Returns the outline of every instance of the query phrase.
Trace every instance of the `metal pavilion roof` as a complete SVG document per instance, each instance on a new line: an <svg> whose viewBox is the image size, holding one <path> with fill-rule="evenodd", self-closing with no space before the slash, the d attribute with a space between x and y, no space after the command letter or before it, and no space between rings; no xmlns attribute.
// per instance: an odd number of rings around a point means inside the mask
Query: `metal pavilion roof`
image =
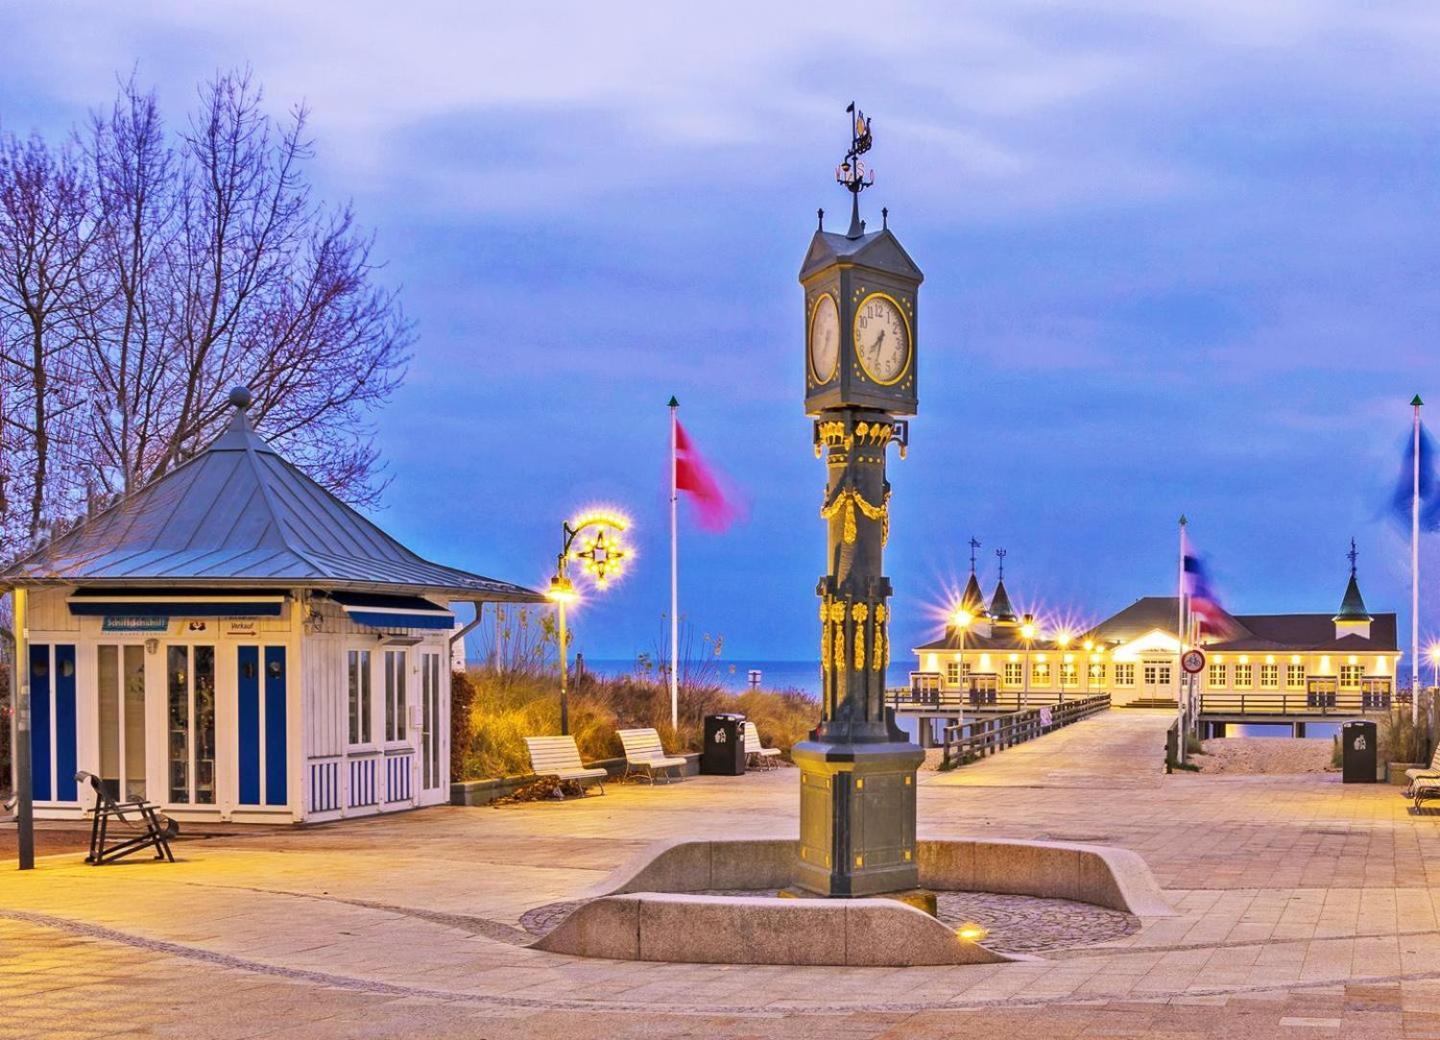
<svg viewBox="0 0 1440 1040"><path fill-rule="evenodd" d="M429 562L415 554L298 470L253 431L241 406L226 431L197 456L1 572L0 586L70 583L136 586L315 586L427 592L464 600L539 601L544 598L532 589Z"/></svg>

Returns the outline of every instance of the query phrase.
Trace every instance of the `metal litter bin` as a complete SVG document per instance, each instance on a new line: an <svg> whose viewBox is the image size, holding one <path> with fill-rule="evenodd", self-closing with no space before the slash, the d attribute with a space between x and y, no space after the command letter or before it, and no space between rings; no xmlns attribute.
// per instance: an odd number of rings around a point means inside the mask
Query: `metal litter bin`
<svg viewBox="0 0 1440 1040"><path fill-rule="evenodd" d="M722 713L707 716L704 720L704 740L700 762L700 773L707 775L743 775L746 769L743 728L745 716L741 714Z"/></svg>
<svg viewBox="0 0 1440 1040"><path fill-rule="evenodd" d="M1342 783L1377 783L1378 740L1376 723L1368 720L1351 720L1343 723L1341 729Z"/></svg>

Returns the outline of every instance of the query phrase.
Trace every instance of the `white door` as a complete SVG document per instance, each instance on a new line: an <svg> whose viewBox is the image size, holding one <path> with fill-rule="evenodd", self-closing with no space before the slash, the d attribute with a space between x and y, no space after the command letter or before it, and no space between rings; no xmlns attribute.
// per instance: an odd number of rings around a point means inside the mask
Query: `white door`
<svg viewBox="0 0 1440 1040"><path fill-rule="evenodd" d="M1142 662L1142 682L1144 698L1157 700L1164 699L1175 700L1176 693L1173 681L1174 664L1169 659L1147 659Z"/></svg>
<svg viewBox="0 0 1440 1040"><path fill-rule="evenodd" d="M448 778L442 746L446 721L442 709L441 684L441 654L427 652L421 654L421 770L421 801L429 805L448 799Z"/></svg>

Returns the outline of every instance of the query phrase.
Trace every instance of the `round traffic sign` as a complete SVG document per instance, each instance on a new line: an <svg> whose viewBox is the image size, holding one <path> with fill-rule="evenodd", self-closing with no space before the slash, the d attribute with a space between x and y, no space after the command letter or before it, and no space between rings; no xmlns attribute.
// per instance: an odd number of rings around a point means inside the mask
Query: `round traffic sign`
<svg viewBox="0 0 1440 1040"><path fill-rule="evenodd" d="M1205 667L1206 659L1204 653L1198 649L1191 649L1183 654L1181 658L1181 664L1184 671L1190 674L1200 673Z"/></svg>

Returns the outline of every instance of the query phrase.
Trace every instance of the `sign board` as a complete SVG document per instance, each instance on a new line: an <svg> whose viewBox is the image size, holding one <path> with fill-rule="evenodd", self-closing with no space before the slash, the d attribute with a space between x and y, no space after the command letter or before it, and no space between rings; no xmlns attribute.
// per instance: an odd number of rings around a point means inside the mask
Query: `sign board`
<svg viewBox="0 0 1440 1040"><path fill-rule="evenodd" d="M1197 649L1192 649L1183 654L1181 658L1181 666L1187 674L1195 674L1200 672L1205 668L1206 660L1204 653Z"/></svg>
<svg viewBox="0 0 1440 1040"><path fill-rule="evenodd" d="M257 619L231 619L224 622L224 634L231 637L244 638L253 638L259 635L259 623Z"/></svg>
<svg viewBox="0 0 1440 1040"><path fill-rule="evenodd" d="M122 616L105 615L102 622L102 632L115 633L167 632L169 625L168 617Z"/></svg>

